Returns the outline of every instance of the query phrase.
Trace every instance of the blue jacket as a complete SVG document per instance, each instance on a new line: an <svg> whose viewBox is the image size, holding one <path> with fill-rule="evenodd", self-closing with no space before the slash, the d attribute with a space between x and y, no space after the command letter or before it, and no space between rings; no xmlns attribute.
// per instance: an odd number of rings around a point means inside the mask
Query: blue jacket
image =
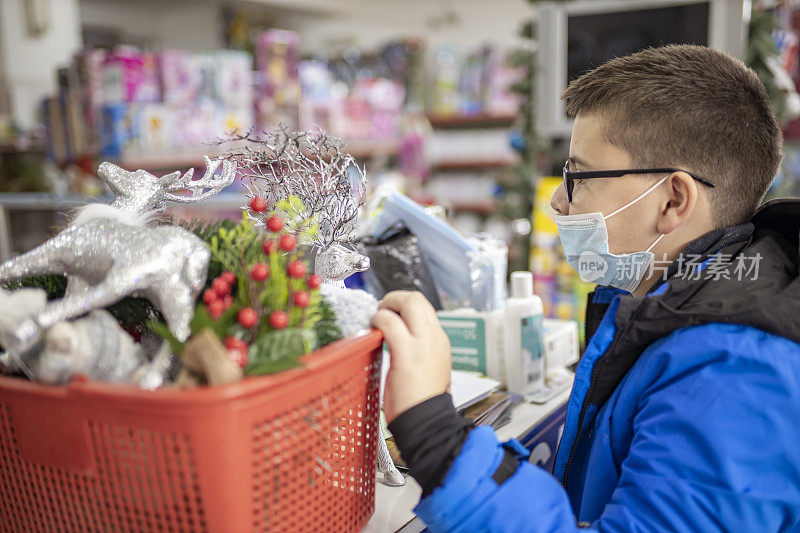
<svg viewBox="0 0 800 533"><path fill-rule="evenodd" d="M800 531L800 279L798 275L798 231L800 227L800 202L778 202L759 211L744 238L713 247L694 276L680 276L673 265L670 280L642 299L604 289L595 292L594 303L609 304L579 363L552 475L524 460L509 478L498 485L493 478L508 448L519 450L518 442L499 444L492 430L482 426L471 431L441 483L414 510L432 531L572 531L585 526L598 531L735 531L739 532ZM743 261L749 261L749 277L741 279ZM754 260L759 265L756 275L751 271Z"/></svg>

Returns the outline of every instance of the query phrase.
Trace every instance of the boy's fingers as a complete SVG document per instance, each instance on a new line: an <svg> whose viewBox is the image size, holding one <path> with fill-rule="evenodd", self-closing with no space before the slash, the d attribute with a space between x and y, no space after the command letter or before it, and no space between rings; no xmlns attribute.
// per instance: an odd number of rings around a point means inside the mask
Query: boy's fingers
<svg viewBox="0 0 800 533"><path fill-rule="evenodd" d="M379 308L393 311L400 316L407 325L410 332L415 335L419 334L430 329L433 324L437 324L438 322L434 309L421 293L408 291L394 291L387 294L379 304Z"/></svg>
<svg viewBox="0 0 800 533"><path fill-rule="evenodd" d="M403 320L393 311L386 309L379 309L373 318L371 322L373 326L382 331L385 340L391 352L393 350L393 345L400 340L412 336Z"/></svg>

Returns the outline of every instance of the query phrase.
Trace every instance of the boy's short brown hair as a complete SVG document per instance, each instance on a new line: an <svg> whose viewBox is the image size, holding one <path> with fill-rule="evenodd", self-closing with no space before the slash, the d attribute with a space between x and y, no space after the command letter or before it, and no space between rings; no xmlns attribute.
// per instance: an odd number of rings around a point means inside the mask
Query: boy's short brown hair
<svg viewBox="0 0 800 533"><path fill-rule="evenodd" d="M670 45L664 47L647 49L631 55L613 59L572 81L562 95L569 115L600 113L604 120L604 135L607 141L629 153L635 167L671 167L684 168L713 182L717 187L708 190L717 227L741 223L752 216L777 173L782 157L782 134L765 89L755 72L739 60L720 51L696 45Z"/></svg>

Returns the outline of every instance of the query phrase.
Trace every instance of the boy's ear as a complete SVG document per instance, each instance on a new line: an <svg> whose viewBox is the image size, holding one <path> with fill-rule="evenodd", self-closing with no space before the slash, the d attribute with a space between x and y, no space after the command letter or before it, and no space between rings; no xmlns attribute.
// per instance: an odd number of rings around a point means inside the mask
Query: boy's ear
<svg viewBox="0 0 800 533"><path fill-rule="evenodd" d="M667 234L675 230L689 219L697 206L699 190L695 181L687 172L677 171L670 175L665 182L668 189L667 199L662 204L662 209L657 226L658 233Z"/></svg>

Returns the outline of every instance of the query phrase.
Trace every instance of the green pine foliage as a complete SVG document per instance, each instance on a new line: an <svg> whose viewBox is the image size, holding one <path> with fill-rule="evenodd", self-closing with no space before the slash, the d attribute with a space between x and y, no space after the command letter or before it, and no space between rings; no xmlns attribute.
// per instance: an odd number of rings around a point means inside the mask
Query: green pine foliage
<svg viewBox="0 0 800 533"><path fill-rule="evenodd" d="M158 318L159 314L148 300L141 298L127 297L106 308L120 323L123 328L128 331L141 331L142 326L148 321ZM23 288L39 288L44 290L48 300L52 300L62 298L66 292L67 282L66 277L54 274L31 277L6 285L7 290L15 290Z"/></svg>

